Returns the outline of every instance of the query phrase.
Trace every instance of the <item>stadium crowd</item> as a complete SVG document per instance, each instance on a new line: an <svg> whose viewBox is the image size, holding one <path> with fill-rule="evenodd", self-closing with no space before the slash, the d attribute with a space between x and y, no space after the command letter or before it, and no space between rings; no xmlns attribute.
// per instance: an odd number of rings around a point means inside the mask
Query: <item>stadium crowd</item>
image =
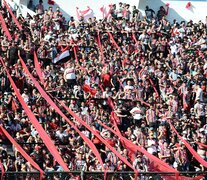
<svg viewBox="0 0 207 180"><path fill-rule="evenodd" d="M8 40L1 28L0 34L1 44L0 49L2 57L11 75L23 98L56 145L62 157L67 164L70 170L100 171L104 168L110 171L127 171L131 170L127 165L123 164L116 155L103 145L101 141L73 118L63 109L65 113L76 125L86 137L92 140L99 152L104 163L104 167L102 167L87 145L72 127L61 117L54 110L40 94L22 68L19 58L21 56L32 74L46 91L63 102L96 131L139 171L149 171L148 158L139 152L133 154L121 143L120 139L101 125L103 123L113 128L116 122L122 135L135 144L143 147L151 154L157 157L179 171L204 171L205 167L195 159L171 128L168 121L172 123L180 135L191 144L194 150L206 161L206 147L201 145L206 143L207 128L206 124L207 110L207 50L207 22L176 22L170 23L167 19L168 7L161 7L157 13L147 6L143 17L137 7L124 3L112 6L109 17L100 20L95 17L87 19L73 17L67 22L59 8L55 9L51 8L45 9L40 1L36 8L37 16L24 18L19 15L18 20L24 30L19 30L12 21L12 18L5 7L0 8L3 17L12 36L12 41ZM1 64L0 69L0 123L44 171L63 171L62 167L56 163L40 138L36 130L31 123L17 99L3 66ZM0 159L6 171L34 171L33 167L13 147L13 153L8 153L9 141L1 132ZM39 80L34 65L33 52L36 52L41 66L44 84ZM54 59L60 55L65 48L70 52L70 56L65 60L54 63ZM112 101L114 108L109 103L109 97ZM112 121L112 114L117 117Z"/></svg>

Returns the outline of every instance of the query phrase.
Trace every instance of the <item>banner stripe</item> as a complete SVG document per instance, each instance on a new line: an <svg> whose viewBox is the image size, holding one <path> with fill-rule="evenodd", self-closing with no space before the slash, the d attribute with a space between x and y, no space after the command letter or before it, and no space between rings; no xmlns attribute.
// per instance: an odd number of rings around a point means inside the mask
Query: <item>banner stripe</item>
<svg viewBox="0 0 207 180"><path fill-rule="evenodd" d="M185 139L181 136L180 135L170 121L169 119L168 122L170 125L172 130L176 133L179 138L184 144L196 160L200 163L205 167L207 167L207 162L203 159L201 158L199 154L195 151Z"/></svg>
<svg viewBox="0 0 207 180"><path fill-rule="evenodd" d="M24 150L10 135L6 130L6 129L3 128L3 126L0 126L1 131L4 133L4 134L15 147L26 160L31 163L32 166L40 172L40 178L41 180L44 172L39 166L35 161L34 163L34 161Z"/></svg>
<svg viewBox="0 0 207 180"><path fill-rule="evenodd" d="M4 1L4 3L6 7L13 19L16 25L19 29L20 30L22 30L22 27L16 18L11 9L5 0Z"/></svg>
<svg viewBox="0 0 207 180"><path fill-rule="evenodd" d="M109 32L107 32L109 36L113 43L119 51L121 53L123 53L121 49L115 41L112 34Z"/></svg>
<svg viewBox="0 0 207 180"><path fill-rule="evenodd" d="M25 112L36 129L39 135L43 141L45 145L56 160L62 167L65 171L69 171L68 167L67 166L64 162L59 153L54 144L49 137L34 115L25 102L16 86L11 76L6 68L6 67L1 57L0 56L0 60L5 69L8 76L10 82L19 101L25 111Z"/></svg>
<svg viewBox="0 0 207 180"><path fill-rule="evenodd" d="M34 63L37 74L38 75L40 80L43 86L45 83L44 84L43 72L41 70L41 69L37 56L35 50L34 53Z"/></svg>
<svg viewBox="0 0 207 180"><path fill-rule="evenodd" d="M10 33L5 22L1 13L0 14L0 19L2 27L3 30L5 34L8 38L9 41L12 41L12 38Z"/></svg>

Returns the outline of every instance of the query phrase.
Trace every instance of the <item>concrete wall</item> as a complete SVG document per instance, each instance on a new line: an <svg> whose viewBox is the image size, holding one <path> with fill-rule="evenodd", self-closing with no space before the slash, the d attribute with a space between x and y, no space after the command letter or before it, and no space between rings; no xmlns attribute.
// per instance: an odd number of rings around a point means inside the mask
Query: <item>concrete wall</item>
<svg viewBox="0 0 207 180"><path fill-rule="evenodd" d="M55 0L56 4L55 3L54 9L58 6L60 7L65 17L66 16L68 20L70 16L74 16L76 19L76 7L79 7L80 10L86 10L88 5L93 10L88 13L88 18L89 16L91 17L95 16L99 19L100 18L102 18L102 14L100 10L100 9L103 5L106 7L106 11L108 11L109 7L107 6L110 4L117 4L121 1L121 2L131 4L129 5L134 5L138 6L140 10L143 14L144 16L144 10L147 4L150 8L152 8L156 13L160 6L165 6L166 2L170 4L170 8L168 18L171 22L173 19L177 19L179 21L185 20L187 21L192 20L196 22L200 20L205 21L205 17L207 16L207 0L190 0L192 1L184 0L125 0L72 0ZM191 2L192 6L190 8L186 9L185 7L188 2ZM19 1L24 4L25 4L30 0L16 0L14 1ZM47 0L43 0L45 8L47 8L48 7ZM39 1L40 0L33 0L34 4L36 5Z"/></svg>

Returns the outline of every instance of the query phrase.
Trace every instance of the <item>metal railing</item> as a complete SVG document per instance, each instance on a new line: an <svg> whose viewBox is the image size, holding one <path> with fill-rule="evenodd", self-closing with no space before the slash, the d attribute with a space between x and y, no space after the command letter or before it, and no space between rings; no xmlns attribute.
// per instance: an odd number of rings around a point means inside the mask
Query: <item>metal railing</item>
<svg viewBox="0 0 207 180"><path fill-rule="evenodd" d="M42 178L44 180L72 180L76 179L83 180L104 180L104 176L107 180L152 180L173 179L178 179L178 175L173 172L140 172L137 174L133 173L135 172L128 171L108 172L107 173L101 172L92 172L86 171L88 172L80 171L73 171L69 172L45 172L45 173ZM38 172L5 172L3 176L3 180L39 180L40 178L40 173ZM184 172L178 172L181 180L182 176L189 177L194 177L199 176L200 178L198 179L206 179L207 177L207 172L195 172L188 171Z"/></svg>

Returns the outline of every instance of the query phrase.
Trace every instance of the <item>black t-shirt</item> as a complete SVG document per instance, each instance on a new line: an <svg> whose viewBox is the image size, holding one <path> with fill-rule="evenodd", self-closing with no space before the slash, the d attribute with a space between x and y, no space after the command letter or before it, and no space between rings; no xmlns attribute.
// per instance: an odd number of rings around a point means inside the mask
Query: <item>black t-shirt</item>
<svg viewBox="0 0 207 180"><path fill-rule="evenodd" d="M20 34L20 37L18 37L24 41L22 42L25 42L27 38L25 34L24 33Z"/></svg>
<svg viewBox="0 0 207 180"><path fill-rule="evenodd" d="M153 18L153 14L155 14L155 12L151 9L147 9L149 10L145 10L146 17L149 18Z"/></svg>
<svg viewBox="0 0 207 180"><path fill-rule="evenodd" d="M18 58L18 48L16 47L10 47L9 52L9 58L12 59Z"/></svg>
<svg viewBox="0 0 207 180"><path fill-rule="evenodd" d="M119 87L119 83L118 78L116 75L113 75L111 81L112 79L112 83L113 83L115 87Z"/></svg>
<svg viewBox="0 0 207 180"><path fill-rule="evenodd" d="M43 158L44 160L42 153L38 153L36 152L34 153L35 159L37 163L40 167L41 168L43 168Z"/></svg>
<svg viewBox="0 0 207 180"><path fill-rule="evenodd" d="M134 9L133 12L133 17L134 17L136 16L134 15L139 13L139 10L138 9Z"/></svg>

